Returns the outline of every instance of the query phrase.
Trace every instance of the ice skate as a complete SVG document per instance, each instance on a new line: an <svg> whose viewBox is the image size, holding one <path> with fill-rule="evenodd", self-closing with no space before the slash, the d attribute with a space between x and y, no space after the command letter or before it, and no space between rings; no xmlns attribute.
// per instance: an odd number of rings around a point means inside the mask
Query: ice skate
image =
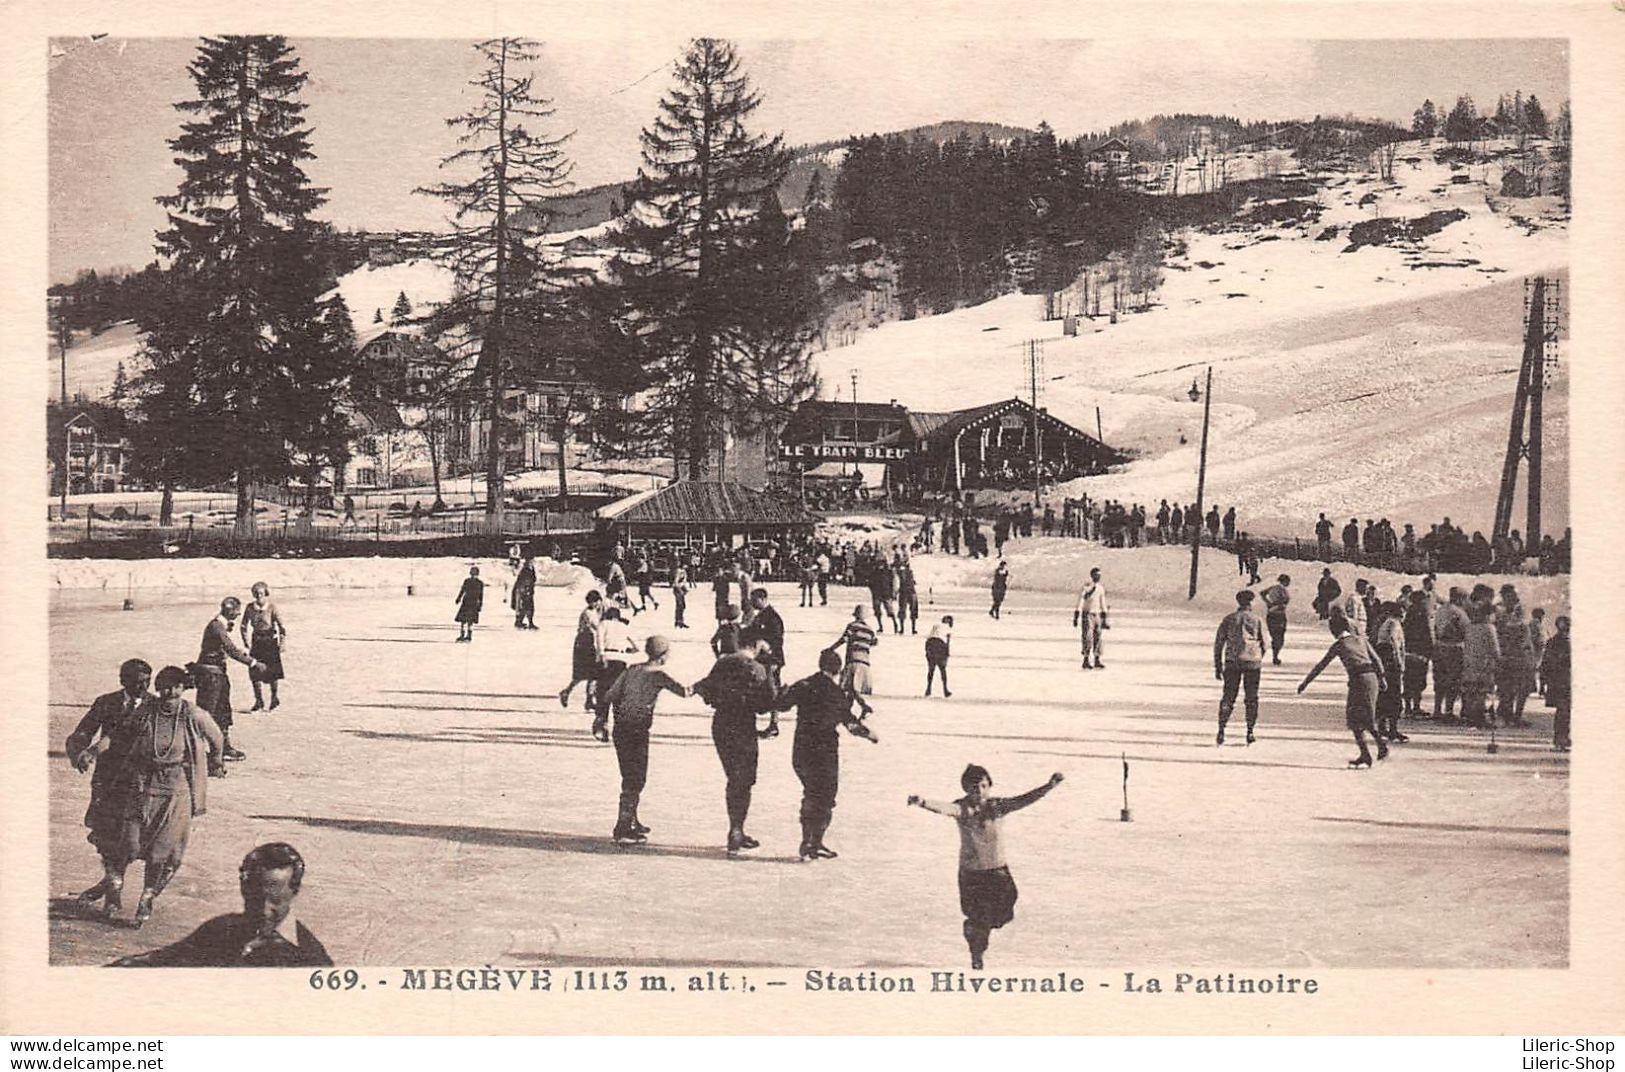
<svg viewBox="0 0 1625 1072"><path fill-rule="evenodd" d="M1222 727L1217 731L1215 742L1216 746L1223 746L1225 742L1226 737L1224 729Z"/></svg>
<svg viewBox="0 0 1625 1072"><path fill-rule="evenodd" d="M1352 769L1370 768L1372 764L1372 758L1368 755L1362 755L1348 762L1348 767Z"/></svg>
<svg viewBox="0 0 1625 1072"><path fill-rule="evenodd" d="M1248 730L1245 743L1250 746L1257 740L1254 733L1252 730Z"/></svg>
<svg viewBox="0 0 1625 1072"><path fill-rule="evenodd" d="M837 859L839 854L834 850L820 843L813 847L814 857L818 859Z"/></svg>
<svg viewBox="0 0 1625 1072"><path fill-rule="evenodd" d="M629 846L647 843L647 836L630 827L617 827L612 834L612 839L617 846Z"/></svg>
<svg viewBox="0 0 1625 1072"><path fill-rule="evenodd" d="M153 914L153 908L156 892L150 889L144 889L141 895L130 925L134 929L141 929Z"/></svg>

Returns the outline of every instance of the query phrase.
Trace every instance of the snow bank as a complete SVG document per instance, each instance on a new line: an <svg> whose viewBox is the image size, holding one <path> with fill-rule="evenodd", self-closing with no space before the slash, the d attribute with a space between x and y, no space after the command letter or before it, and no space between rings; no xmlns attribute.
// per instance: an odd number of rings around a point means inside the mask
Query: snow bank
<svg viewBox="0 0 1625 1072"><path fill-rule="evenodd" d="M411 584L420 592L455 592L470 565L479 565L485 581L506 586L515 574L506 559L360 557L356 558L227 560L203 558L140 560L52 559L49 563L53 589L73 590L174 589L219 589L223 595L239 589L245 594L252 583L263 581L275 589L401 588ZM594 583L590 573L583 567L540 559L536 563L539 586L586 590Z"/></svg>
<svg viewBox="0 0 1625 1072"><path fill-rule="evenodd" d="M1187 603L1190 547L1106 548L1087 540L1053 537L1032 537L1007 545L1005 559L1009 567L1011 591L1076 592L1088 581L1090 568L1099 566L1109 597L1123 603L1189 606L1219 613L1235 608L1235 592L1244 586L1233 554L1203 548L1197 597ZM1568 577L1515 577L1439 574L1437 584L1442 593L1454 586L1469 588L1480 580L1497 588L1508 582L1515 584L1527 607L1545 607L1549 619L1570 609ZM988 588L997 558L975 560L932 553L914 557L913 566L922 586ZM1294 603L1307 613L1324 563L1263 558L1260 565L1261 590L1283 573L1291 576ZM1332 574L1347 593L1359 577L1376 585L1381 596L1393 597L1404 584L1419 585L1420 577L1342 563L1330 563Z"/></svg>

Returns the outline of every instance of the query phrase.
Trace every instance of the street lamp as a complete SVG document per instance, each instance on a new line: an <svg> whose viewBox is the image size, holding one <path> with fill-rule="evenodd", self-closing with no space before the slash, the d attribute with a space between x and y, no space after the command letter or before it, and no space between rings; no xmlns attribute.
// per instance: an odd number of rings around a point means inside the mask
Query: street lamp
<svg viewBox="0 0 1625 1072"><path fill-rule="evenodd" d="M1190 400L1194 403L1200 401L1202 397L1202 392L1197 381L1194 377L1192 383L1187 393Z"/></svg>

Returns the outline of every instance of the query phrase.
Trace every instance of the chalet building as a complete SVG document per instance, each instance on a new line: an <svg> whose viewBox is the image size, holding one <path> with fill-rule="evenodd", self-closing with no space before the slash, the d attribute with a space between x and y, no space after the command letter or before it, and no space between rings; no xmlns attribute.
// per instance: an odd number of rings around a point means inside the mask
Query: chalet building
<svg viewBox="0 0 1625 1072"><path fill-rule="evenodd" d="M1538 196L1541 192L1541 185L1538 174L1532 170L1528 172L1515 167L1509 167L1504 171L1500 194L1506 197L1529 197Z"/></svg>
<svg viewBox="0 0 1625 1072"><path fill-rule="evenodd" d="M374 385L374 398L361 402L354 417L364 432L354 446L345 481L356 486L387 486L430 479L430 465L439 463L442 475L451 476L484 470L490 443L490 424L485 391L445 385L447 357L430 342L409 332L387 331L368 341L359 354ZM570 442L560 448L558 430L571 413L604 401L584 393L569 359L558 359L539 368L537 378L504 391L504 468L510 472L568 465ZM385 398L385 384L404 384L404 393L390 404Z"/></svg>
<svg viewBox="0 0 1625 1072"><path fill-rule="evenodd" d="M977 488L1031 486L1035 465L1047 482L1097 473L1126 459L1120 452L1017 397L967 409L948 412L913 412L893 402L887 405L817 401L804 403L780 435L778 482L804 484L807 478L858 479L866 486L907 491L914 495L955 493Z"/></svg>
<svg viewBox="0 0 1625 1072"><path fill-rule="evenodd" d="M679 481L663 488L636 494L598 509L598 523L607 543L634 545L649 549L656 558L669 558L675 550L760 547L772 543L782 548L811 535L820 518L786 496L773 494L728 481Z"/></svg>
<svg viewBox="0 0 1625 1072"><path fill-rule="evenodd" d="M130 444L125 435L124 415L117 407L92 403L63 410L53 406L47 423L52 442L49 452L52 491L60 492L62 475L55 470L65 447L66 453L68 489L70 494L124 491L129 486Z"/></svg>
<svg viewBox="0 0 1625 1072"><path fill-rule="evenodd" d="M1091 148L1088 153L1087 172L1094 181L1115 181L1133 174L1133 156L1131 147L1122 138L1114 137Z"/></svg>

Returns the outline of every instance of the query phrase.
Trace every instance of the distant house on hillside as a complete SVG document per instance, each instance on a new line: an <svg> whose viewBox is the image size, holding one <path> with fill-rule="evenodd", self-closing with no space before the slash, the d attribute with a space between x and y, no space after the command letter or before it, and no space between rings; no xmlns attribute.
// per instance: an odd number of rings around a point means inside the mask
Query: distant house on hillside
<svg viewBox="0 0 1625 1072"><path fill-rule="evenodd" d="M1539 195L1541 191L1538 173L1532 171L1528 173L1516 167L1508 167L1503 174L1501 194L1506 197L1530 197Z"/></svg>
<svg viewBox="0 0 1625 1072"><path fill-rule="evenodd" d="M1120 137L1113 137L1091 148L1088 153L1087 172L1094 181L1114 181L1131 174L1133 167L1132 147Z"/></svg>

